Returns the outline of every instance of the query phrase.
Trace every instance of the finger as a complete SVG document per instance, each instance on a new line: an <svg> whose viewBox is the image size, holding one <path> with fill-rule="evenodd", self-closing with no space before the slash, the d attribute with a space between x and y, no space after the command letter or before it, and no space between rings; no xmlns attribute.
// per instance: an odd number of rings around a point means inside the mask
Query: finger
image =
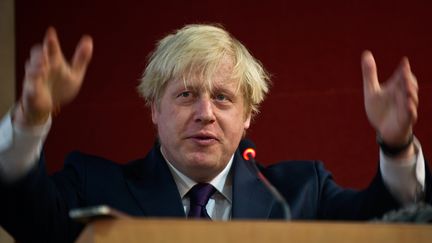
<svg viewBox="0 0 432 243"><path fill-rule="evenodd" d="M72 61L72 70L82 75L83 75L91 59L93 51L93 41L91 37L86 35L82 37L75 51Z"/></svg>
<svg viewBox="0 0 432 243"><path fill-rule="evenodd" d="M406 85L409 86L413 86L417 91L418 89L418 83L416 78L411 69L408 58L406 57L405 57L401 60L400 69L401 75L404 80Z"/></svg>
<svg viewBox="0 0 432 243"><path fill-rule="evenodd" d="M48 62L47 57L43 51L43 47L40 45L35 45L33 48L32 46L30 58L26 63L25 69L26 71L26 76L31 77L35 77L39 75L40 77L39 73L46 73Z"/></svg>
<svg viewBox="0 0 432 243"><path fill-rule="evenodd" d="M26 65L26 75L25 75L27 80L31 81L40 77L42 72L43 67L41 66L35 66L34 64L28 63Z"/></svg>
<svg viewBox="0 0 432 243"><path fill-rule="evenodd" d="M44 40L44 49L46 50L48 57L55 57L59 55L62 55L60 44L58 39L56 31L53 27L49 27L46 32Z"/></svg>
<svg viewBox="0 0 432 243"><path fill-rule="evenodd" d="M407 98L413 101L416 106L418 105L418 86L417 81L411 70L408 58L404 57L401 62L400 67L400 81L402 89L402 90L406 92L406 94Z"/></svg>
<svg viewBox="0 0 432 243"><path fill-rule="evenodd" d="M407 105L407 111L411 119L411 123L413 126L416 122L418 117L417 104L413 103L415 102L409 101Z"/></svg>
<svg viewBox="0 0 432 243"><path fill-rule="evenodd" d="M404 124L409 124L413 125L417 119L418 96L416 90L406 86L407 83L405 78L404 80L402 73L400 73L400 77L396 80L392 86L394 90L393 93L396 99L396 104L400 113L400 121Z"/></svg>
<svg viewBox="0 0 432 243"><path fill-rule="evenodd" d="M404 100L400 101L405 103L403 104L405 105L401 106L405 108L407 113L408 113L408 116L413 118L415 120L417 117L417 110L419 102L417 93L408 93L404 98L404 95L400 93L401 99L406 99Z"/></svg>
<svg viewBox="0 0 432 243"><path fill-rule="evenodd" d="M418 92L418 82L416 77L411 71L411 77L412 75L411 79L412 83L411 81L411 85L413 85Z"/></svg>
<svg viewBox="0 0 432 243"><path fill-rule="evenodd" d="M26 73L23 85L22 95L23 99L23 100L27 101L24 103L27 103L34 97L36 92L35 89L35 83L38 82L37 77L38 77L38 73L34 70L31 69L31 66L29 62L27 62L26 65Z"/></svg>
<svg viewBox="0 0 432 243"><path fill-rule="evenodd" d="M362 61L361 61L363 80L363 85L365 94L376 92L380 89L380 85L378 80L376 64L372 54L369 50L367 50L362 53Z"/></svg>
<svg viewBox="0 0 432 243"><path fill-rule="evenodd" d="M418 87L416 86L411 82L407 82L406 85L406 94L408 98L409 99L413 101L416 105L417 107L419 103L418 92Z"/></svg>
<svg viewBox="0 0 432 243"><path fill-rule="evenodd" d="M398 68L400 76L404 79L404 81L410 80L412 75L410 66L409 61L407 57L403 57L400 63Z"/></svg>
<svg viewBox="0 0 432 243"><path fill-rule="evenodd" d="M406 57L403 57L401 61L398 66L394 71L390 78L385 82L383 86L386 88L391 89L401 90L405 92L406 90L406 80L408 80L410 75L408 75L410 69L409 64Z"/></svg>
<svg viewBox="0 0 432 243"><path fill-rule="evenodd" d="M36 65L38 66L43 64L44 62L43 54L42 45L36 45L32 47L30 53L30 59L29 64Z"/></svg>
<svg viewBox="0 0 432 243"><path fill-rule="evenodd" d="M46 65L36 65L30 61L27 61L25 68L25 72L24 89L27 88L32 91L33 94L36 91L33 89L39 89L43 88L42 85L44 85L47 78L47 69Z"/></svg>
<svg viewBox="0 0 432 243"><path fill-rule="evenodd" d="M47 61L44 54L43 56L42 46L40 45L35 45L31 50L30 58L26 63L25 69L26 73L26 76L32 78L38 76L40 72L44 70L46 67L47 63Z"/></svg>

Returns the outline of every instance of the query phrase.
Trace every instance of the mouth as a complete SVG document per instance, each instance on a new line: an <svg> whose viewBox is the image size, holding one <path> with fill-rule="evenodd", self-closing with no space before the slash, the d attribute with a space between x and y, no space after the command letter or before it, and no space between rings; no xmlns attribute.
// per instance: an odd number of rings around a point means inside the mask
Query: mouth
<svg viewBox="0 0 432 243"><path fill-rule="evenodd" d="M217 137L211 134L197 134L187 137L189 139L195 143L202 146L208 146L216 143L219 141Z"/></svg>

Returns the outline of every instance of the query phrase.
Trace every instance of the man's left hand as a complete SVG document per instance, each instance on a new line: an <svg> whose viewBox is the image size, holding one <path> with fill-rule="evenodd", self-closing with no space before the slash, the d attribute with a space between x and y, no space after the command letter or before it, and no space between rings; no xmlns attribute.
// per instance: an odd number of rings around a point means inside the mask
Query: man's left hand
<svg viewBox="0 0 432 243"><path fill-rule="evenodd" d="M371 124L376 130L386 145L397 147L406 144L409 140L412 134L414 125L417 119L418 95L418 88L417 81L414 75L411 71L408 59L405 56L398 67L390 78L382 85L378 80L377 69L375 61L370 51L365 51L362 55L362 68L364 91L364 99L367 116ZM410 154L414 152L412 144L407 151Z"/></svg>

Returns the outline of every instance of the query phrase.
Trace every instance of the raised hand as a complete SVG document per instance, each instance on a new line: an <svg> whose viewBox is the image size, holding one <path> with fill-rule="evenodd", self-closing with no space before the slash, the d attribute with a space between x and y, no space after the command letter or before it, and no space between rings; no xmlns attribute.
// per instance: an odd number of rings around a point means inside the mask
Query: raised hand
<svg viewBox="0 0 432 243"><path fill-rule="evenodd" d="M371 124L376 130L386 144L395 147L406 144L412 134L412 130L417 118L418 94L418 87L416 79L411 70L408 60L405 56L398 67L393 74L384 84L380 84L378 80L376 64L371 51L365 51L362 56L362 67L364 90L364 99L367 116Z"/></svg>
<svg viewBox="0 0 432 243"><path fill-rule="evenodd" d="M24 81L22 95L19 109L17 109L14 117L14 121L26 126L38 125L46 121L50 113L71 101L75 98L79 91L82 84L87 67L92 55L93 49L93 43L91 37L87 36L83 36L77 46L73 57L71 63L67 62L63 55L55 29L50 26L47 31L42 45L35 45L31 51L30 57L26 64Z"/></svg>

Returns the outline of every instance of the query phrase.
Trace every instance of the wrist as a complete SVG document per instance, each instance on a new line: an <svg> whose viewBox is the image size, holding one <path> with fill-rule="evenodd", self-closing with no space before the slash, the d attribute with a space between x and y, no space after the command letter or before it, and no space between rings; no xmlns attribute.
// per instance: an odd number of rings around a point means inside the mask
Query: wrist
<svg viewBox="0 0 432 243"><path fill-rule="evenodd" d="M403 157L408 156L413 153L414 153L413 139L414 137L412 133L411 133L408 138L404 143L398 144L390 144L384 141L384 140L380 134L377 134L377 142L382 152L386 155L390 157Z"/></svg>
<svg viewBox="0 0 432 243"><path fill-rule="evenodd" d="M13 115L13 122L23 127L29 127L41 125L45 124L48 120L50 116L50 113L48 112L31 113L26 110L22 101L19 101L14 110Z"/></svg>

